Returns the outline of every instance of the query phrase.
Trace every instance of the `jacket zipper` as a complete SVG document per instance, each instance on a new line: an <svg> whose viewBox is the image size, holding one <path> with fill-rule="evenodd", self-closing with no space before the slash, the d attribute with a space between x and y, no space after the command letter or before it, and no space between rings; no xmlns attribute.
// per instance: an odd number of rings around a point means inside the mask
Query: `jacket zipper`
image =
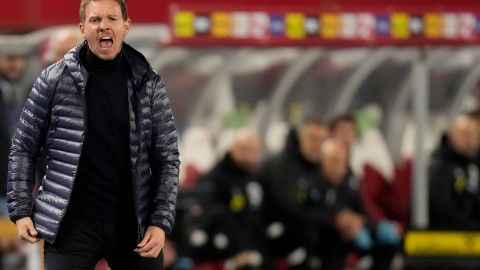
<svg viewBox="0 0 480 270"><path fill-rule="evenodd" d="M136 168L135 175L136 179L135 192L136 199L135 201L137 209L136 214L138 222L139 242L143 240L144 234L145 232L142 223L140 215L140 211L138 203L138 187L140 179L140 169L139 167L141 155L142 135L142 131L141 127L143 122L143 116L142 111L141 100L140 96L141 88L144 84L149 74L148 71L143 77L141 82L139 86L134 86L132 83L132 90L136 95L136 109L137 117L135 118L137 127L138 141L137 158L135 166Z"/></svg>
<svg viewBox="0 0 480 270"><path fill-rule="evenodd" d="M135 215L137 218L137 224L138 222L137 229L137 238L138 242L142 242L144 235L144 231L140 215L138 200L138 186L139 182L138 171L138 166L139 162L138 161L138 156L137 159L135 166L135 180L134 187L135 185L134 192L134 196L135 200L134 204L135 210Z"/></svg>
<svg viewBox="0 0 480 270"><path fill-rule="evenodd" d="M133 182L134 202L135 214L137 221L137 238L138 242L142 241L144 236L144 231L140 215L139 202L138 204L139 197L138 193L139 177L139 162L140 156L139 154L141 150L141 132L139 132L140 128L139 121L137 120L139 116L138 107L138 96L137 91L133 85L130 80L129 84L132 91L132 95L135 94L137 98L136 103L136 111L134 110L131 96L129 94L129 101L132 106L132 111L136 114L136 118L134 114L135 121L137 128L138 143L137 156L136 162L134 165L134 184Z"/></svg>
<svg viewBox="0 0 480 270"><path fill-rule="evenodd" d="M138 242L142 241L144 236L144 231L138 207L138 195L137 188L135 188L136 198L136 202L135 204L137 209L135 215L137 216L138 226ZM139 173L136 173L136 181L137 185L139 181L138 174ZM136 165L138 171L138 165L137 166ZM138 164L138 162L136 163Z"/></svg>

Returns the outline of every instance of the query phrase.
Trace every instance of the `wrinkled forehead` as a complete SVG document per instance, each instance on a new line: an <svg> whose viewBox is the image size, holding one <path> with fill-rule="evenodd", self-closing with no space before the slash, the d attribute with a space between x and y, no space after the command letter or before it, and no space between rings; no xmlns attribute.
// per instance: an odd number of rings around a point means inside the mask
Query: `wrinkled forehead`
<svg viewBox="0 0 480 270"><path fill-rule="evenodd" d="M113 16L120 17L122 16L122 13L120 5L118 2L111 0L102 0L98 1L90 1L85 7L85 16L87 19L91 17L105 17L109 16L109 17Z"/></svg>

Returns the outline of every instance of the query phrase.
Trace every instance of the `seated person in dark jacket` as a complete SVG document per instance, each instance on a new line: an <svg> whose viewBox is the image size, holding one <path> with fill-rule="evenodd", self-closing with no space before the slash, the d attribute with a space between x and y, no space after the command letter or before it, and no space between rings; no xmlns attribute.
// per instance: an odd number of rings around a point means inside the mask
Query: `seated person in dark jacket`
<svg viewBox="0 0 480 270"><path fill-rule="evenodd" d="M1 93L0 94L0 205L0 214L2 217L7 215L6 206L6 184L7 172L8 156L10 144L10 136L8 132L8 124L6 114L6 106L3 100Z"/></svg>
<svg viewBox="0 0 480 270"><path fill-rule="evenodd" d="M388 269L396 250L396 246L387 244L378 237L379 233L371 223L365 212L358 191L352 189L348 183L348 149L342 141L334 139L327 139L320 148L320 160L322 172L315 188L311 189L310 204L312 209L317 209L318 215L321 219L317 245L314 250L321 259L322 270L339 270L344 269L346 256L349 251L357 249L362 254L371 254L374 262L371 269Z"/></svg>
<svg viewBox="0 0 480 270"><path fill-rule="evenodd" d="M430 228L435 229L460 230L480 230L480 220L478 202L478 192L479 170L476 164L476 158L479 148L479 137L480 131L473 118L466 115L461 115L456 119L443 137L439 146L432 156L429 169L429 202Z"/></svg>
<svg viewBox="0 0 480 270"><path fill-rule="evenodd" d="M480 108L478 108L469 112L468 112L467 116L468 116L474 119L477 126L477 128L480 132ZM475 159L475 163L480 170L480 148L477 152ZM480 90L480 81L477 86L478 90L479 92ZM479 201L478 205L480 206L480 196L476 196ZM480 145L480 134L478 137L479 143Z"/></svg>
<svg viewBox="0 0 480 270"><path fill-rule="evenodd" d="M221 161L208 173L200 179L203 182L208 181L213 187L213 203L218 207L222 209L225 220L231 221L225 226L230 226L233 230L226 234L231 250L234 252L233 259L228 261L228 269L267 269L267 257L265 253L265 237L263 224L261 218L261 209L263 201L263 189L257 181L256 175L261 156L261 142L255 131L245 129L239 131L235 136L233 143L229 151Z"/></svg>
<svg viewBox="0 0 480 270"><path fill-rule="evenodd" d="M276 257L282 257L286 259L289 269L306 269L308 250L312 240L310 228L318 228L319 218L316 209L311 209L306 206L310 192L310 188L313 182L317 181L319 172L318 159L318 152L321 144L328 136L328 129L322 121L312 118L306 120L298 130L293 130L289 133L284 151L266 162L262 167L259 177L265 191L265 217L268 222L267 233L270 249Z"/></svg>

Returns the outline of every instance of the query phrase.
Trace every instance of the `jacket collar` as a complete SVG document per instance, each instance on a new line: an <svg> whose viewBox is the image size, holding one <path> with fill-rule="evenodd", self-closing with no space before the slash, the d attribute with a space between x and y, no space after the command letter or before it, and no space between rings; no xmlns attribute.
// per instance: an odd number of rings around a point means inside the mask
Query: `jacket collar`
<svg viewBox="0 0 480 270"><path fill-rule="evenodd" d="M123 45L122 52L130 68L130 77L132 82L133 88L139 91L145 80L148 76L155 73L150 65L146 59L142 54L126 43L124 41ZM86 85L86 80L84 79L88 77L88 72L82 64L80 60L80 51L87 46L87 42L85 41L80 44L74 48L69 51L64 57L65 64L70 71L73 76L75 83L84 89Z"/></svg>
<svg viewBox="0 0 480 270"><path fill-rule="evenodd" d="M230 153L227 153L224 158L219 164L220 167L226 171L232 172L236 175L245 176L249 176L250 174L248 171L242 168L235 162Z"/></svg>

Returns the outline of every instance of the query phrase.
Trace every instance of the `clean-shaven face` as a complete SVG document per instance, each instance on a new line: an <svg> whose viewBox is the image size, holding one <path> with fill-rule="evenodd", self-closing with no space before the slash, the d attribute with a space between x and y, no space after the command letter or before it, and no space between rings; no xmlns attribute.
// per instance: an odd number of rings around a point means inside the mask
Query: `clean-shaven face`
<svg viewBox="0 0 480 270"><path fill-rule="evenodd" d="M123 20L120 4L113 0L97 0L88 3L85 8L85 22L80 23L80 30L83 36L87 41L90 49L95 55L104 60L113 60L121 50L123 41L130 28L131 23L129 19Z"/></svg>

